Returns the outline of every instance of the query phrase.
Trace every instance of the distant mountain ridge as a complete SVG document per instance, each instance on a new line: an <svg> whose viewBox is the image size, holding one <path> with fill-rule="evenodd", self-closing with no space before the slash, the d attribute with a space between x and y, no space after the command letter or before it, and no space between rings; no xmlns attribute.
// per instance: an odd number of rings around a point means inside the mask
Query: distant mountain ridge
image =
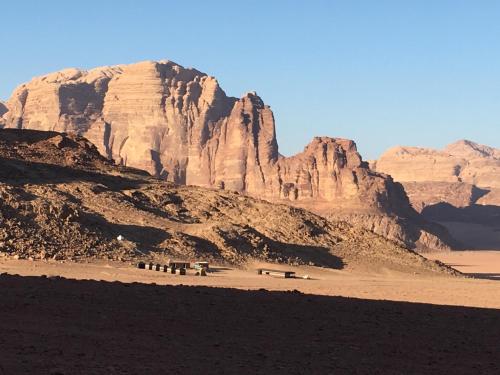
<svg viewBox="0 0 500 375"><path fill-rule="evenodd" d="M427 182L431 181L452 183L459 182L467 183L482 188L500 188L500 149L487 146L466 140L461 140L447 146L442 151L429 148L397 146L386 151L373 165L374 169L380 172L390 174L397 182Z"/></svg>
<svg viewBox="0 0 500 375"><path fill-rule="evenodd" d="M447 146L444 151L449 153L451 155L458 156L462 156L467 158L482 157L487 158L500 159L500 150L489 146L483 145L467 140L460 140Z"/></svg>
<svg viewBox="0 0 500 375"><path fill-rule="evenodd" d="M471 248L500 250L500 149L480 144L467 140L461 140L447 146L442 150L413 147L393 147L386 152L371 166L379 172L388 174L403 185L414 208L421 212L430 220L439 222L444 225L467 246Z"/></svg>

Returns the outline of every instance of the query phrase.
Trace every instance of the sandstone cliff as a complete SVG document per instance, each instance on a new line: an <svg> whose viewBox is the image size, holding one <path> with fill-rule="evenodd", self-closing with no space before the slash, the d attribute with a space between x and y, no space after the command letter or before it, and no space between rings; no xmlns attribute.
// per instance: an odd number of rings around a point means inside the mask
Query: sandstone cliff
<svg viewBox="0 0 500 375"><path fill-rule="evenodd" d="M101 153L121 164L146 170L158 177L176 183L229 190L256 196L272 201L292 203L322 214L362 225L411 247L416 245L446 248L448 239L442 229L427 223L412 210L402 187L387 176L371 171L358 154L355 143L349 140L320 137L314 139L300 154L290 157L279 155L272 110L254 93L249 93L239 99L226 96L216 79L194 69L187 69L169 61L162 61L120 66L98 68L88 71L69 69L34 79L16 89L7 104L9 111L3 115L4 127L68 132L83 135L96 145Z"/></svg>

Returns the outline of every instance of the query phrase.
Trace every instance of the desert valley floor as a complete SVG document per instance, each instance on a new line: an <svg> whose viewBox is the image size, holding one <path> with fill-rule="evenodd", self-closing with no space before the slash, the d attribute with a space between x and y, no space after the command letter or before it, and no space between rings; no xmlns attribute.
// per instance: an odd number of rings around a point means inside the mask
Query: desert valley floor
<svg viewBox="0 0 500 375"><path fill-rule="evenodd" d="M209 273L208 277L196 277L193 270L185 276L174 275L135 268L134 264L115 262L98 262L84 263L47 261L6 260L0 262L0 272L25 276L59 276L70 279L88 279L98 281L132 283L136 282L160 285L184 285L257 290L281 291L296 290L307 294L311 294L381 300L387 300L500 309L500 251L462 251L445 253L432 253L425 255L432 259L439 260L474 278L458 278L454 277L421 275L417 273L398 272L382 269L376 272L360 269L353 271L304 266L298 267L260 263L250 264L242 269L221 266L214 268L215 272ZM262 266L274 269L290 269L296 272L296 279L260 276L254 270ZM307 275L310 279L302 279Z"/></svg>
<svg viewBox="0 0 500 375"><path fill-rule="evenodd" d="M297 272L297 279L284 279L257 275L255 269L260 264L251 264L245 270L218 266L206 277L173 275L135 268L133 264L114 262L75 263L50 261L0 260L0 287L2 291L0 330L0 374L28 373L36 374L134 374L151 371L163 373L220 373L401 374L443 373L451 370L455 374L498 374L500 370L500 279L500 251L466 252L428 254L476 278L467 278L400 273L392 271L334 270L312 267L289 267Z"/></svg>

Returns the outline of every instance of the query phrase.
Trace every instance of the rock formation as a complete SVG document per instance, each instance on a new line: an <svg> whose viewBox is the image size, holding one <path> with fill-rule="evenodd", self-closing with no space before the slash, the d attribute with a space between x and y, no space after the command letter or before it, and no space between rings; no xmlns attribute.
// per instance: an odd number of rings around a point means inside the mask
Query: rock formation
<svg viewBox="0 0 500 375"><path fill-rule="evenodd" d="M86 259L99 258L129 261L140 259L164 263L168 257L193 260L200 259L241 265L254 260L296 264L310 264L339 269L344 268L369 267L372 271L392 269L413 273L458 274L453 270L426 259L378 235L342 222L333 222L311 212L282 204L275 204L229 191L178 185L156 179L143 171L116 165L99 153L95 146L83 137L43 131L6 129L0 132L0 257L39 259Z"/></svg>
<svg viewBox="0 0 500 375"><path fill-rule="evenodd" d="M357 152L355 143L349 140L320 137L314 139L300 154L290 157L279 155L272 110L254 93L249 93L239 99L226 96L216 79L194 69L186 69L170 61L154 62L149 61L131 65L99 68L88 71L69 69L34 79L16 89L7 104L9 111L3 115L4 127L68 132L83 135L96 145L101 153L123 165L146 170L158 177L176 183L229 190L256 196L272 201L285 202L304 207L327 216L345 219L362 225L411 247L417 243L423 246L446 247L446 234L439 228L426 223L412 210L402 187L383 174L372 172Z"/></svg>
<svg viewBox="0 0 500 375"><path fill-rule="evenodd" d="M412 147L395 147L384 153L379 160L372 164L377 171L389 174L397 181L402 183L414 208L430 220L437 221L444 225L469 248L477 248L500 249L500 190L500 150L465 140L461 140L452 144L441 150Z"/></svg>

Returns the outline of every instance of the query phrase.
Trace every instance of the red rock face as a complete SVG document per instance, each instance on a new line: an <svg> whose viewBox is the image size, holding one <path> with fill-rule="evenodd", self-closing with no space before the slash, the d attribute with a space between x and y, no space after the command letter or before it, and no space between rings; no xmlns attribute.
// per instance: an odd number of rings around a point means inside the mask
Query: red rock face
<svg viewBox="0 0 500 375"><path fill-rule="evenodd" d="M156 176L176 183L233 190L277 202L286 202L338 218L345 218L411 246L420 239L420 229L410 236L407 230L389 228L395 221L380 220L380 216L407 217L415 215L401 186L385 175L373 172L361 158L353 141L326 137L317 137L300 153L289 158L279 155L273 113L254 92L239 99L226 96L216 79L194 69L187 69L169 61L158 62L144 62L126 66L104 67L86 71L70 69L37 78L17 89L7 104L9 111L2 116L5 127L74 132L84 136L96 145L101 153L121 164L146 170ZM357 221L354 215L361 215L363 219Z"/></svg>

